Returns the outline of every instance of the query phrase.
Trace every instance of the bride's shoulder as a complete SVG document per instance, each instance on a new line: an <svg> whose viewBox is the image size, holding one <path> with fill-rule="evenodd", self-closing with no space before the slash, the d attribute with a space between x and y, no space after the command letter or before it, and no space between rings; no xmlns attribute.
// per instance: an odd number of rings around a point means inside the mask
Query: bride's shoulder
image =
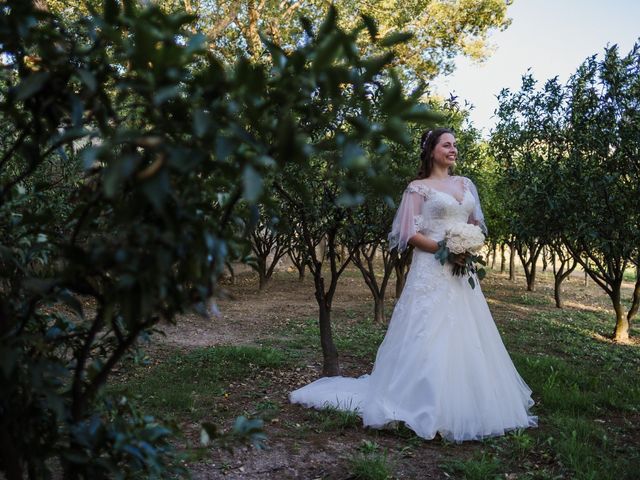
<svg viewBox="0 0 640 480"><path fill-rule="evenodd" d="M473 187L474 185L473 181L469 178L464 176L454 176L454 180L455 179L460 182L466 187Z"/></svg>
<svg viewBox="0 0 640 480"><path fill-rule="evenodd" d="M425 180L417 179L410 182L406 188L405 192L410 193L416 193L424 197L425 199L430 197L431 192L431 188L427 184Z"/></svg>

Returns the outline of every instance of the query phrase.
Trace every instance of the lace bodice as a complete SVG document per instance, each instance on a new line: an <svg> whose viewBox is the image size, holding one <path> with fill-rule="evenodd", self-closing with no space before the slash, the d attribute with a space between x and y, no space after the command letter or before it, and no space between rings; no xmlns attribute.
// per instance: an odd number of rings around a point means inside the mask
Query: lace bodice
<svg viewBox="0 0 640 480"><path fill-rule="evenodd" d="M408 239L417 233L421 233L437 241L441 240L444 236L446 229L452 225L461 222L478 224L486 233L486 228L476 188L468 178L461 177L463 188L462 198L458 199L450 193L431 187L422 180L417 180L410 183L405 191L399 208L394 219L392 230L389 236L390 248L398 247L400 251L406 248Z"/></svg>

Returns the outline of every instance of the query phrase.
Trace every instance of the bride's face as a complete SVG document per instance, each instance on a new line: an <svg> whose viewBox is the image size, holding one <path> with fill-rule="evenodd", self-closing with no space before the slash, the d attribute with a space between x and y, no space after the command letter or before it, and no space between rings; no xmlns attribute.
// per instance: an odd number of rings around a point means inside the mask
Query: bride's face
<svg viewBox="0 0 640 480"><path fill-rule="evenodd" d="M457 159L457 148L455 138L451 133L445 133L440 136L436 145L433 150L432 157L434 165L439 165L443 167L449 167L454 165Z"/></svg>

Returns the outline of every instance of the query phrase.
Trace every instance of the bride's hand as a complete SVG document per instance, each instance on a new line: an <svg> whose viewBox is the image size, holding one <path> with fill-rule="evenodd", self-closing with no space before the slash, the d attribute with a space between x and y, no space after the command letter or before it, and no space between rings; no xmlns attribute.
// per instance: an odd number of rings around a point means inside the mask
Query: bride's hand
<svg viewBox="0 0 640 480"><path fill-rule="evenodd" d="M454 255L452 260L455 265L461 266L465 266L468 255L468 253L461 253L463 254L458 254Z"/></svg>

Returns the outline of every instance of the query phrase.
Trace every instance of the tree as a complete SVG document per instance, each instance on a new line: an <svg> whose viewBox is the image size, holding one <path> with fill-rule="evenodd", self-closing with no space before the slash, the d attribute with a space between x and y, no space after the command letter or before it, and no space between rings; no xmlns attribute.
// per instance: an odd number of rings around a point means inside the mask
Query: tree
<svg viewBox="0 0 640 480"><path fill-rule="evenodd" d="M286 224L286 220L282 215L263 207L260 214L260 219L251 234L251 248L256 260L254 267L257 271L259 276L259 289L262 290L267 286L279 261L285 256L290 249L290 243L289 238L292 234L289 227Z"/></svg>
<svg viewBox="0 0 640 480"><path fill-rule="evenodd" d="M394 213L394 209L388 203L372 194L367 186L363 184L362 191L365 192L369 191L365 201L355 209L350 216L342 240L352 252L352 261L361 273L364 281L371 293L373 300L373 319L379 323L385 323L385 295L387 286L399 257L396 251L389 251L387 236L390 231ZM390 174L389 178L395 184L405 183L402 175ZM381 274L377 259L378 253L382 261L382 269ZM404 185L396 190L402 191Z"/></svg>
<svg viewBox="0 0 640 480"><path fill-rule="evenodd" d="M287 52L294 51L303 31L298 19L303 16L315 29L320 25L332 5L342 12L338 24L347 31L353 31L361 24L363 14L370 18L368 24L378 40L399 32L412 33L412 39L395 45L396 53L393 64L398 67L403 79L415 82L428 81L440 74L447 74L453 70L455 57L461 54L480 61L489 55L488 34L494 29L504 30L511 24L506 14L509 3L502 0L422 0L414 2L383 1L369 2L306 0L163 0L154 2L167 12L192 14L198 19L192 29L207 36L208 49L222 61L231 65L240 54L259 61L269 58L268 50L260 39L261 34L281 46ZM51 10L79 15L86 13L85 0L45 0ZM386 49L384 43L372 42L367 32L361 32L356 44L362 54L378 56Z"/></svg>
<svg viewBox="0 0 640 480"><path fill-rule="evenodd" d="M621 287L625 270L631 265L637 265L640 240L640 198L635 194L640 177L638 154L640 147L640 44L636 44L627 55L621 56L616 45L606 49L602 61L592 56L583 63L569 81L570 104L568 114L570 150L564 180L568 194L564 196L567 228L565 244L589 276L609 295L615 312L616 320L613 336L616 341L628 340L631 322L637 313L640 302L640 279L636 280L629 308L626 312L621 296Z"/></svg>
<svg viewBox="0 0 640 480"><path fill-rule="evenodd" d="M509 219L510 227L515 236L516 249L522 260L529 286L535 281L536 265L540 254L544 255L544 247L548 246L553 253L554 295L557 307L562 308L561 284L576 267L576 261L567 251L563 241L567 229L564 217L565 203L561 196L571 194L562 185L567 158L568 146L567 138L568 124L566 120L567 102L565 89L556 78L548 80L541 89L536 89L536 82L530 74L523 78L522 91L510 95L507 91L502 93L500 111L504 114L494 136L494 145L500 145L500 155L507 158L505 169L508 176L506 183L510 188L509 193L511 213ZM522 252L523 236L528 250L536 253L526 257ZM508 150L517 152L510 158Z"/></svg>
<svg viewBox="0 0 640 480"><path fill-rule="evenodd" d="M593 56L585 61L564 87L556 79L548 80L542 90L535 90L535 80L529 75L524 77L521 92L501 92L499 112L500 121L491 141L503 165L504 183L512 190L509 228L517 240L532 239L548 245L553 249L556 305L561 306L560 286L578 262L585 271L611 298L616 317L613 337L619 341L627 341L631 322L637 313L640 302L640 284L637 279L627 312L621 298L621 288L626 268L637 265L640 228L640 206L638 196L630 194L636 187L640 176L637 160L640 137L640 46L636 44L628 55L620 56L616 46L606 49L602 61ZM560 267L555 269L555 260L560 260Z"/></svg>
<svg viewBox="0 0 640 480"><path fill-rule="evenodd" d="M507 194L509 199L508 230L513 236L512 245L520 258L524 269L528 290L534 290L538 260L544 245L549 242L547 198L545 188L547 182L545 165L548 145L540 135L541 126L545 105L544 96L535 89L536 82L529 73L523 77L521 91L513 93L506 89L501 92L498 97L500 103L497 112L499 121L492 135L491 145L494 157L500 163L502 185L498 190Z"/></svg>

